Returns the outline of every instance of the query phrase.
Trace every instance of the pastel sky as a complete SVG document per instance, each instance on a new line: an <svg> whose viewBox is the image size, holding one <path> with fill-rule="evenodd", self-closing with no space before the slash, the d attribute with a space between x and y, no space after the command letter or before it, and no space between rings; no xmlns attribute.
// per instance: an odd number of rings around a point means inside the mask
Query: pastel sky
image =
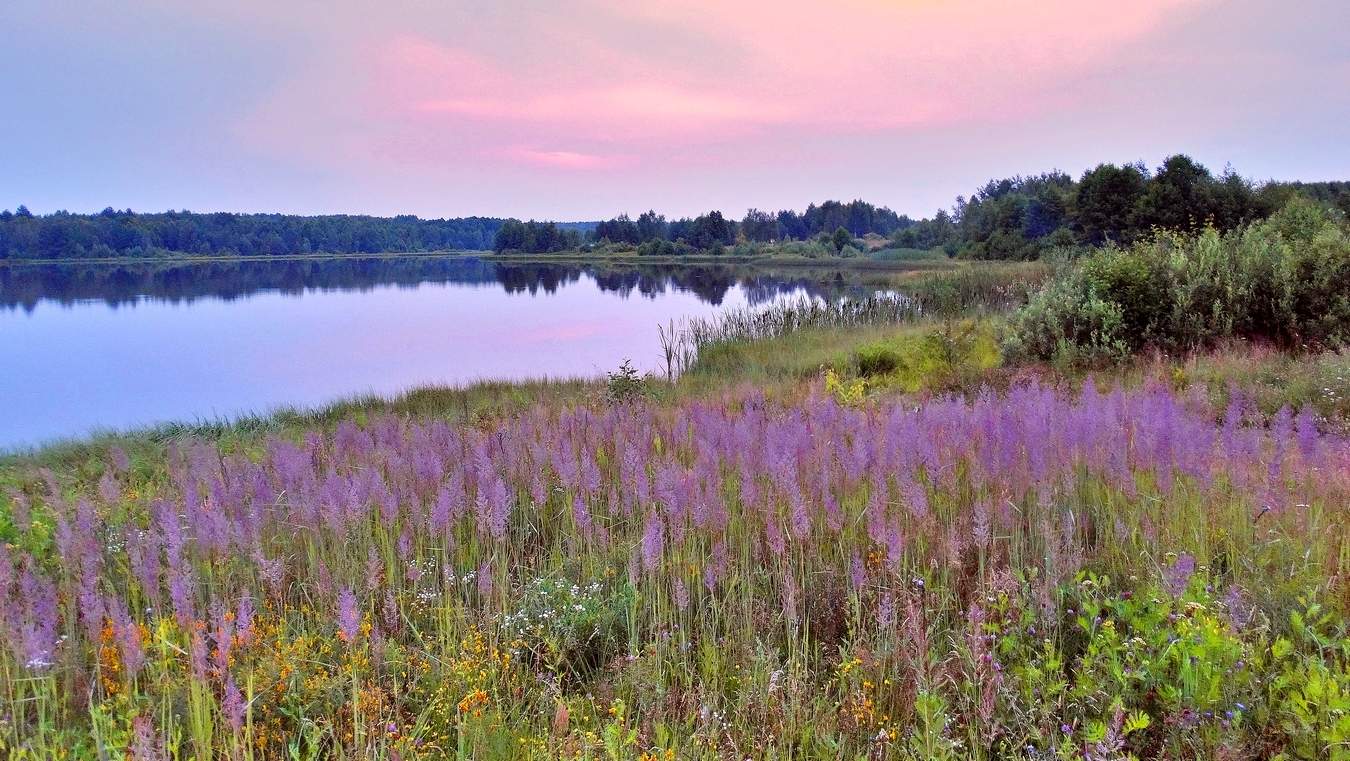
<svg viewBox="0 0 1350 761"><path fill-rule="evenodd" d="M1076 174L1101 161L1158 163L1168 153L1187 152L1218 171L1227 163L1253 179L1350 179L1350 1L1336 0L836 0L830 3L589 1L299 0L2 0L0 9L0 209L25 204L37 212L115 208L497 216L592 219L653 207L675 216L719 208L739 216L747 208L798 208L825 198L862 198L925 217L992 177L1059 169Z"/></svg>

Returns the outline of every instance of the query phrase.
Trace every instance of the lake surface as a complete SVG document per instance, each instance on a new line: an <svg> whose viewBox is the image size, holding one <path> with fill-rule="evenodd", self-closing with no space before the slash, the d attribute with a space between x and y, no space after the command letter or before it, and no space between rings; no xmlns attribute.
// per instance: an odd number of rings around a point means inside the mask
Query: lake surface
<svg viewBox="0 0 1350 761"><path fill-rule="evenodd" d="M25 447L102 430L135 428L161 422L226 419L285 406L310 407L365 393L391 395L415 386L465 383L485 379L598 376L629 359L642 371L661 371L658 326L728 308L768 304L777 299L862 295L872 290L829 270L779 273L722 266L585 266L493 262L473 257L412 256L353 259L87 265L0 265L0 450Z"/></svg>

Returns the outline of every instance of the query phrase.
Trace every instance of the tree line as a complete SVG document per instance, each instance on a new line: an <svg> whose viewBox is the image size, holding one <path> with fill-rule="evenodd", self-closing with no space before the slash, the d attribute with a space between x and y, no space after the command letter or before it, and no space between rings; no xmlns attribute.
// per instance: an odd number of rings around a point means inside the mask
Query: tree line
<svg viewBox="0 0 1350 761"><path fill-rule="evenodd" d="M500 252L546 253L609 246L662 256L717 252L745 244L751 251L789 241L812 241L812 252L841 253L858 237L879 236L893 247L945 251L948 255L980 259L1033 259L1052 248L1070 245L1130 244L1158 230L1193 230L1209 225L1223 232L1267 217L1297 195L1350 214L1350 182L1256 184L1227 168L1217 175L1186 155L1174 155L1152 172L1143 164L1100 164L1076 179L1060 171L992 180L929 218L917 220L862 200L814 203L802 211L749 209L739 221L718 211L671 220L651 209L632 218L625 214L598 222L560 222L476 217L436 219L350 215L304 216L273 214L195 213L184 211L144 214L109 208L92 216L62 212L36 217L21 205L17 211L0 211L0 258L66 259L152 256L166 254L267 256L318 253L348 254L493 249Z"/></svg>
<svg viewBox="0 0 1350 761"><path fill-rule="evenodd" d="M414 216L381 217L350 215L305 216L272 214L196 213L182 210L147 214L109 208L97 214L86 215L61 212L37 217L22 205L15 211L0 211L0 258L64 259L69 258L132 258L165 254L267 256L330 253L342 254L431 251L460 249L483 250L490 248L504 220L494 218L421 219Z"/></svg>
<svg viewBox="0 0 1350 761"><path fill-rule="evenodd" d="M1062 171L990 181L967 198L959 196L952 210L944 210L899 232L893 239L898 246L925 249L941 247L950 255L976 259L1034 259L1050 248L1072 245L1132 244L1158 230L1189 232L1212 226L1222 233L1266 218L1299 195L1350 214L1350 182L1297 183L1269 182L1257 185L1228 168L1217 175L1187 155L1173 155L1151 173L1143 163L1118 165L1105 163L1088 170L1076 181Z"/></svg>
<svg viewBox="0 0 1350 761"><path fill-rule="evenodd" d="M635 247L640 254L675 255L698 252L716 252L740 242L765 243L829 236L841 229L854 238L872 234L889 236L913 224L914 220L883 207L859 200L844 202L831 200L808 206L804 212L785 210L770 212L751 208L740 221L715 210L695 217L683 217L670 220L652 209L633 219L627 213L599 222L587 233L579 233L574 237L560 234L550 222L508 220L499 232L492 248L500 252L548 253L586 245L611 244Z"/></svg>
<svg viewBox="0 0 1350 761"><path fill-rule="evenodd" d="M557 243L548 223L520 223L520 233L506 238L507 227L494 243L496 250L534 253L601 244L632 247L640 254L676 255L700 252L716 253L733 245L816 240L821 251L841 253L853 239L869 235L883 236L894 247L928 250L941 248L950 256L978 259L1034 259L1050 248L1075 245L1130 244L1158 230L1189 231L1211 226L1223 232L1267 217L1298 195L1350 214L1350 182L1254 183L1228 168L1217 175L1187 155L1173 155L1151 172L1143 163L1099 164L1076 179L1060 171L992 180L930 218L917 220L860 200L813 204L803 212L749 210L738 222L715 210L697 217L672 220L650 210L633 219L625 214L598 223L590 233ZM536 236L555 248L529 245Z"/></svg>

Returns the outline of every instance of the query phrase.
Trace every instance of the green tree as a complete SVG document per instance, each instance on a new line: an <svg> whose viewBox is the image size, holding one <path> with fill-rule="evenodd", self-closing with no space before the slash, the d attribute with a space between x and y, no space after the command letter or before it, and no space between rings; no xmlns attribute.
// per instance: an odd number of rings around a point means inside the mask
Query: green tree
<svg viewBox="0 0 1350 761"><path fill-rule="evenodd" d="M840 226L835 230L830 239L836 250L836 252L842 254L844 248L853 243L853 237L847 228Z"/></svg>
<svg viewBox="0 0 1350 761"><path fill-rule="evenodd" d="M753 241L765 242L775 240L780 237L779 223L777 215L751 208L748 210L741 224L741 229L747 239Z"/></svg>
<svg viewBox="0 0 1350 761"><path fill-rule="evenodd" d="M1185 155L1178 154L1167 158L1148 185L1140 204L1141 221L1146 225L1172 230L1195 230L1210 221L1214 210L1213 179L1207 168Z"/></svg>
<svg viewBox="0 0 1350 761"><path fill-rule="evenodd" d="M734 222L725 219L720 211L712 211L694 219L691 224L688 243L701 250L716 250L722 246L734 244L736 231Z"/></svg>
<svg viewBox="0 0 1350 761"><path fill-rule="evenodd" d="M513 250L518 251L524 250L526 246L526 229L524 223L515 219L507 219L499 229L494 239L493 247L495 251L500 252Z"/></svg>
<svg viewBox="0 0 1350 761"><path fill-rule="evenodd" d="M662 239L666 237L668 228L665 217L658 214L652 209L640 215L636 223L638 238L643 242Z"/></svg>
<svg viewBox="0 0 1350 761"><path fill-rule="evenodd" d="M1073 228L1081 240L1097 246L1109 240L1126 243L1132 241L1139 232L1137 210L1144 195L1148 179L1142 166L1131 164L1120 166L1104 163L1084 173L1073 196L1071 217Z"/></svg>

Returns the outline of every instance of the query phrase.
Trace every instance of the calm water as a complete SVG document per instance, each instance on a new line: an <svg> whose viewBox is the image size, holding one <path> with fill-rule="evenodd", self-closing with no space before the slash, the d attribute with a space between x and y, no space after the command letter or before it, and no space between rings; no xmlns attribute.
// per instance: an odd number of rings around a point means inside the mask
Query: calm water
<svg viewBox="0 0 1350 761"><path fill-rule="evenodd" d="M843 285L843 273L778 274L713 267L588 268L559 265L501 264L466 257L399 258L135 265L0 265L0 449L22 447L102 429L123 429L167 421L212 420L289 405L308 407L367 392L389 395L417 385L463 383L481 379L598 376L629 357L642 370L660 369L659 325L731 307L762 304L806 294L829 298L866 288Z"/></svg>

